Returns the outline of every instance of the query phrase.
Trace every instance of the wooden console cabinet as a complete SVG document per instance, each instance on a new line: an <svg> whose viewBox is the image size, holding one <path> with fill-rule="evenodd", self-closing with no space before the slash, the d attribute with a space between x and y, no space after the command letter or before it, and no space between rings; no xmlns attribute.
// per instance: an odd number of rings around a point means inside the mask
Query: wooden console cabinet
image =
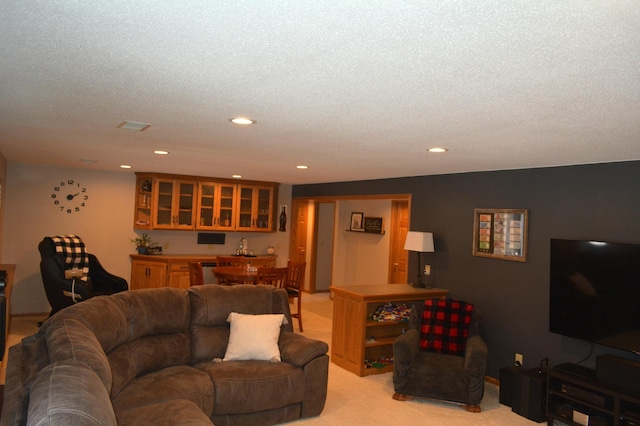
<svg viewBox="0 0 640 426"><path fill-rule="evenodd" d="M580 421L581 414L589 416L588 425L599 424L617 426L635 425L640 424L640 395L629 392L615 386L598 381L594 370L574 365L564 364L549 370L547 384L547 413L548 425L554 425L559 422L569 425L576 425L585 424ZM573 415L574 411L579 414L574 422Z"/></svg>
<svg viewBox="0 0 640 426"><path fill-rule="evenodd" d="M381 322L368 320L370 314L376 311L378 307L389 303L410 305L423 302L430 298L445 298L449 291L440 289L415 288L407 284L383 284L379 285L330 286L334 304L333 309L333 322L331 352L331 361L341 367L360 376L385 373L393 370L393 365L389 364L382 368L366 368L364 360L376 360L382 358L391 359L393 355L393 343L396 337L400 335L407 326L408 322L391 321Z"/></svg>
<svg viewBox="0 0 640 426"><path fill-rule="evenodd" d="M132 260L131 271L130 289L134 290L138 289L163 287L186 288L190 287L189 271L188 262L201 262L207 264L215 264L217 260L217 255L137 255L130 255ZM252 264L258 267L276 267L277 256L258 256L250 258ZM204 273L205 283L216 283L210 267L206 267Z"/></svg>

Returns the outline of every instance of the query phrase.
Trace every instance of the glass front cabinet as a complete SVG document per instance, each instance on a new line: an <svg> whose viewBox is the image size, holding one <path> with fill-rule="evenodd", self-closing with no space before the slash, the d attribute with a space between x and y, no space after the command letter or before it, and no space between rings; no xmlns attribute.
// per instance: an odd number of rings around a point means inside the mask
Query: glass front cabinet
<svg viewBox="0 0 640 426"><path fill-rule="evenodd" d="M241 184L225 179L146 173L137 173L134 215L134 229L196 230L215 231L275 232L276 228L275 223L275 211L279 184L266 182L251 182L251 184Z"/></svg>
<svg viewBox="0 0 640 426"><path fill-rule="evenodd" d="M239 185L239 203L238 222L235 229L245 231L256 231L269 232L275 230L274 201L273 188L257 186Z"/></svg>
<svg viewBox="0 0 640 426"><path fill-rule="evenodd" d="M181 229L185 230L194 229L194 220L195 194L197 185L196 182L164 179L157 179L155 185L157 189L155 193L156 206L153 223L154 229Z"/></svg>
<svg viewBox="0 0 640 426"><path fill-rule="evenodd" d="M236 185L211 182L199 182L197 216L196 228L200 230L223 230L234 231L236 223L235 213L236 191Z"/></svg>

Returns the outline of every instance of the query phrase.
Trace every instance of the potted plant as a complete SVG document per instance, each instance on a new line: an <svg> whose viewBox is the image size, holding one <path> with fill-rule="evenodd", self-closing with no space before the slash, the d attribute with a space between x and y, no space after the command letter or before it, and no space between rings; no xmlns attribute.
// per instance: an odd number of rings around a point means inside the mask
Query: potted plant
<svg viewBox="0 0 640 426"><path fill-rule="evenodd" d="M151 239L147 233L143 233L142 236L129 240L136 245L136 249L139 254L145 254L143 255L149 254L149 248L157 243L151 241Z"/></svg>

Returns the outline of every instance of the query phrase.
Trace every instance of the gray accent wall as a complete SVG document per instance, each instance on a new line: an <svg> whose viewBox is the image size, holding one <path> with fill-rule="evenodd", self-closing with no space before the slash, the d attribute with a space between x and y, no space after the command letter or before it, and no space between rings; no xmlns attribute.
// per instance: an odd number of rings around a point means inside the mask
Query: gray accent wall
<svg viewBox="0 0 640 426"><path fill-rule="evenodd" d="M595 357L605 352L633 359L633 354L553 334L548 331L549 242L551 238L590 239L640 244L640 161L548 168L412 177L366 181L305 185L293 185L292 197L344 196L378 194L412 193L410 230L434 232L436 253L424 255L432 266L433 285L449 290L452 297L475 303L482 310L484 331L490 354L487 375L498 378L501 367L513 365L515 351L524 354L524 367L536 367L542 358L549 357L551 366L565 362L580 362L589 367L595 367ZM502 208L529 209L528 259L525 263L484 258L472 256L473 208ZM409 276L415 276L418 260L411 255Z"/></svg>

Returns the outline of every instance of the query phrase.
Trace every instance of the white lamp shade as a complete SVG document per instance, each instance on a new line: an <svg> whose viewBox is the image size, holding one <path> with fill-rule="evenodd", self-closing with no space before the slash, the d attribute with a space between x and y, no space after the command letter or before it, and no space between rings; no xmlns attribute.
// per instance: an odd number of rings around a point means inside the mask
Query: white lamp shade
<svg viewBox="0 0 640 426"><path fill-rule="evenodd" d="M404 247L404 250L419 252L434 252L433 234L429 232L423 232L409 231L407 234Z"/></svg>

